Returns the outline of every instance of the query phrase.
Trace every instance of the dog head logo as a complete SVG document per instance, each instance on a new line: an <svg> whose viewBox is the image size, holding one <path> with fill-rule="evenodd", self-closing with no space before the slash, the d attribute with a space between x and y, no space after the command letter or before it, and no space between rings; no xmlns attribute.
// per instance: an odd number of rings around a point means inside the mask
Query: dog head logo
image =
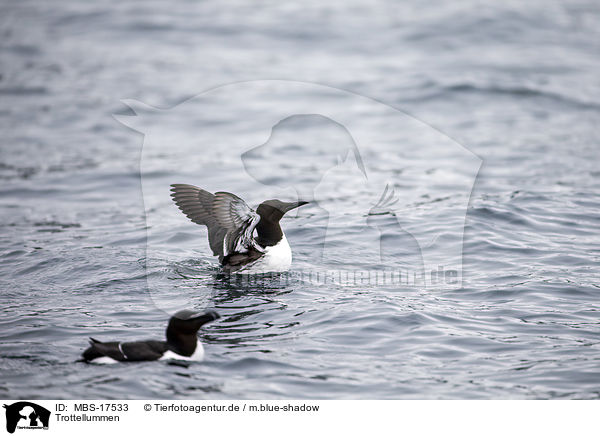
<svg viewBox="0 0 600 436"><path fill-rule="evenodd" d="M51 412L43 407L31 402L22 401L8 405L4 405L6 417L6 428L9 433L14 433L17 428L22 429L48 429Z"/></svg>

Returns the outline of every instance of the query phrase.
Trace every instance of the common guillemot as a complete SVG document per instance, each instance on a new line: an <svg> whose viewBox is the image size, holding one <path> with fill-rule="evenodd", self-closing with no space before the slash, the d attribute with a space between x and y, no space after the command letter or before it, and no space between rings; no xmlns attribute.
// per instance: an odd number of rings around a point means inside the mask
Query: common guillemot
<svg viewBox="0 0 600 436"><path fill-rule="evenodd" d="M275 199L262 202L254 212L242 199L228 192L218 192L214 194L192 185L184 184L172 184L171 188L173 200L182 212L195 223L207 226L209 242L213 255L217 256L225 271L241 273L261 273L286 271L291 267L292 255L291 250L284 233L278 223L286 212L308 203L304 201L286 203Z"/></svg>
<svg viewBox="0 0 600 436"><path fill-rule="evenodd" d="M183 309L171 317L166 332L166 341L151 340L131 342L102 342L90 337L90 346L82 354L82 361L89 363L106 363L129 362L161 360L169 359L193 361L201 361L204 356L204 349L197 336L197 332L203 325L220 317L216 312L210 311L199 313Z"/></svg>

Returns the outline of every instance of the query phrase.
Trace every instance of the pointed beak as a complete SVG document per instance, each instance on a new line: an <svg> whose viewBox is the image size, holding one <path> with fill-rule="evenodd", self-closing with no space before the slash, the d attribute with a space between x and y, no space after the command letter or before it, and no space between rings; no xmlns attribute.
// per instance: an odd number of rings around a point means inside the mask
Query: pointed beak
<svg viewBox="0 0 600 436"><path fill-rule="evenodd" d="M298 207L308 204L310 202L304 201L298 201L300 202L296 202L286 203L286 204L284 208L284 213L286 213Z"/></svg>
<svg viewBox="0 0 600 436"><path fill-rule="evenodd" d="M196 320L200 322L200 325L203 325L209 322L216 320L220 318L220 316L217 312L213 311L207 311L194 318Z"/></svg>

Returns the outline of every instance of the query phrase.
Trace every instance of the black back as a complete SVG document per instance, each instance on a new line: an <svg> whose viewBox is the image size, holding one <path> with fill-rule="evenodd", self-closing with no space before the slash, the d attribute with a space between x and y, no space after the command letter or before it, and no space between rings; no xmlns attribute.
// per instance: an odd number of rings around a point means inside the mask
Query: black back
<svg viewBox="0 0 600 436"><path fill-rule="evenodd" d="M109 357L118 361L148 361L160 359L165 352L169 349L166 341L153 340L130 342L102 342L90 337L90 346L82 354L83 361L88 362L101 357Z"/></svg>

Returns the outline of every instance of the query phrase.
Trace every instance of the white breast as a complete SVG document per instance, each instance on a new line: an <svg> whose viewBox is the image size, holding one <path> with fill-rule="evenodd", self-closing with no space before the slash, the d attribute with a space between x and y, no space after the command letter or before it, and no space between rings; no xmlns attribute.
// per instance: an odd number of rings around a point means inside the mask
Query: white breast
<svg viewBox="0 0 600 436"><path fill-rule="evenodd" d="M118 363L118 361L110 357L106 356L102 356L91 360L90 362L94 363L95 364L111 364Z"/></svg>
<svg viewBox="0 0 600 436"><path fill-rule="evenodd" d="M202 345L200 341L197 341L195 352L190 356L183 356L176 353L170 350L166 351L163 355L159 360L172 360L195 361L202 361L204 358L204 350Z"/></svg>
<svg viewBox="0 0 600 436"><path fill-rule="evenodd" d="M284 234L281 240L274 246L266 247L264 255L254 262L237 271L237 273L248 274L276 272L283 272L290 269L292 260L292 252L286 237Z"/></svg>

